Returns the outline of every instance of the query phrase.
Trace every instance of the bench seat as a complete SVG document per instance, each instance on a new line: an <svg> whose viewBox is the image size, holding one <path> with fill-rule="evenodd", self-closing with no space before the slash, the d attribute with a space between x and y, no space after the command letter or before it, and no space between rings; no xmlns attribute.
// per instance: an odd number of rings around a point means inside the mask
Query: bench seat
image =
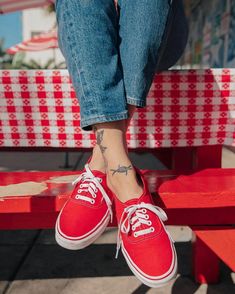
<svg viewBox="0 0 235 294"><path fill-rule="evenodd" d="M200 171L186 171L183 175L171 170L164 170L160 171L152 170L142 170L143 173L154 196L155 204L161 206L168 213L168 221L164 223L171 225L186 225L190 226L201 225L222 225L235 224L235 169L213 169L207 169ZM79 171L43 171L41 172L0 172L1 185L0 188L0 229L26 229L53 228L56 217L71 192L72 188L71 182L79 175ZM31 220L30 224L19 221L20 218ZM50 216L50 221L46 224L45 219ZM115 220L112 225L116 225Z"/></svg>

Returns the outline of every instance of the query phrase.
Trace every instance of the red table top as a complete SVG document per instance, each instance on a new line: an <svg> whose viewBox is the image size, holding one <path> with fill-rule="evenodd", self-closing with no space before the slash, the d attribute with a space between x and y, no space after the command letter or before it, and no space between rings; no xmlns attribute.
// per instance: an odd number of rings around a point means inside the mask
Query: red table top
<svg viewBox="0 0 235 294"><path fill-rule="evenodd" d="M145 148L210 145L226 145L235 146L235 69L208 69L206 70L191 70L167 71L156 75L147 98L147 107L136 110L127 133L128 148ZM80 127L80 111L78 102L67 70L0 70L0 147L51 147L92 148L95 143L95 137L92 132L82 131Z"/></svg>

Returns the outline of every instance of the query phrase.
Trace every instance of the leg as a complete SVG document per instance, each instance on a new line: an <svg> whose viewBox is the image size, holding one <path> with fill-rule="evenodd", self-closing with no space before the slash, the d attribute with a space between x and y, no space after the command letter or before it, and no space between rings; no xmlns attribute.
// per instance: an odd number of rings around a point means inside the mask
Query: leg
<svg viewBox="0 0 235 294"><path fill-rule="evenodd" d="M90 167L93 171L93 169L103 171L101 172L106 172L104 159L98 144L96 144L92 152L92 158L89 164ZM124 134L125 134L129 125L131 119L136 109L136 107L137 106L128 104L128 107L129 117L125 122ZM127 147L127 146L125 143L126 153L128 152Z"/></svg>
<svg viewBox="0 0 235 294"><path fill-rule="evenodd" d="M118 0L119 30L119 48L124 80L125 90L128 104L137 107L144 107L146 104L146 98L153 80L158 60L158 52L163 38L170 6L168 1L163 0L155 1L149 0L146 6L146 1L132 1ZM114 174L119 176L119 180L113 181L115 175L111 176L110 167L108 170L108 179L120 198L132 197L126 192L126 195L120 196L121 191L128 191L129 185L131 178L136 182L131 185L132 191L140 191L139 186L134 175L133 169L128 171L132 178L125 177L117 172ZM116 163L112 159L111 170L115 169L114 164L118 169L118 165L123 161L130 166L130 161L127 160L125 152L116 152L119 156L123 154L123 158L115 156ZM103 142L105 147L107 145L109 149L112 148L113 137L110 127L108 131L104 130ZM119 142L114 140L116 149L119 143L121 151L126 144L122 135L119 135ZM125 189L118 181L125 178L126 185ZM109 133L109 143L106 139L105 133ZM105 159L109 162L108 153ZM129 121L126 122L128 126Z"/></svg>
<svg viewBox="0 0 235 294"><path fill-rule="evenodd" d="M125 136L126 128L126 120L114 122L108 123L101 123L94 125L94 129L96 136L97 140L97 144L104 159L107 176L107 182L109 187L117 196L117 197L123 201L133 198L137 198L141 195L142 191L142 187L138 184L135 171L131 162L128 156L126 145L126 140Z"/></svg>
<svg viewBox="0 0 235 294"><path fill-rule="evenodd" d="M118 36L117 32L118 24L118 17L114 2L113 0L91 0L87 1L79 0L58 0L56 7L56 11L58 26L58 42L65 59L80 105L81 127L84 130L92 130L92 125L96 123L122 120L128 118L128 111L127 107L123 81L123 76L118 49Z"/></svg>
<svg viewBox="0 0 235 294"><path fill-rule="evenodd" d="M123 71L125 90L128 104L136 105L138 107L142 107L146 106L146 99L154 77L157 68L159 56L160 47L167 33L167 23L171 6L170 0L141 0L135 1L119 0L119 33L120 45L119 47Z"/></svg>
<svg viewBox="0 0 235 294"><path fill-rule="evenodd" d="M117 253L121 246L125 257L131 270L142 282L151 287L159 287L175 277L177 269L176 253L171 239L162 222L167 219L165 212L158 207L153 206L151 196L143 176L138 170L134 168L128 156L125 133L128 121L128 113L127 104L143 107L154 74L155 60L152 50L157 48L156 44L160 44L160 34L153 36L156 24L160 33L164 27L160 25L165 18L165 0L139 0L137 6L136 1L123 1L124 32L121 36L124 45L120 51L122 61L118 63L118 55L119 44L116 39L117 25L115 19L117 15L113 0L61 1L57 3L57 7L72 5L67 9L60 9L61 13L66 19L65 32L62 36L67 38L62 47L68 53L67 58L74 85L80 95L81 127L85 130L94 129L96 136L97 144L104 159L107 175L94 170L93 174L85 165L86 172L75 180L76 185L71 197L61 211L56 223L56 240L61 246L71 249L81 249L89 245L103 232L113 215L112 205L114 200L114 205L119 227L117 245ZM137 24L133 25L133 15L138 18ZM130 63L122 69L121 63L126 61ZM83 46L77 51L78 39ZM159 12L159 19L153 13L154 9ZM127 84L123 84L123 73ZM107 189L107 185L111 189L113 193ZM133 36L138 36L136 40Z"/></svg>
<svg viewBox="0 0 235 294"><path fill-rule="evenodd" d="M154 211L158 208L151 206L152 199L141 174L138 173L141 179L141 185L137 180L137 176L134 171L132 166L123 150L123 136L116 137L115 144L113 140L117 129L110 130L109 137L105 136L106 130L103 123L102 138L103 153L107 163L107 178L111 188L114 193L115 210L119 228L118 233L117 252L122 247L122 252L132 272L145 284L151 287L158 287L163 285L176 276L177 272L177 257L172 238L169 235L161 221L166 220L166 215L163 210ZM158 59L158 49L160 45L164 30L169 9L170 8L166 0L144 0L134 1L118 0L121 8L120 15L120 54L122 63L127 103L141 107L146 106L146 97L153 79ZM145 188L140 186L144 184ZM112 148L112 152L108 149Z"/></svg>
<svg viewBox="0 0 235 294"><path fill-rule="evenodd" d="M169 1L153 1L149 0L146 6L146 1L131 1L119 0L117 6L119 18L119 48L124 78L125 91L127 100L130 117L127 121L126 126L126 130L136 107L144 107L146 104L146 97L151 86L155 73L158 60L158 52L163 37L169 10ZM91 168L99 168L104 171L105 167L99 148L96 146L93 153L94 159L91 163Z"/></svg>
<svg viewBox="0 0 235 294"><path fill-rule="evenodd" d="M131 106L127 109L126 99L124 89L122 71L118 49L118 36L117 32L118 24L118 16L113 0L79 1L72 0L66 1L60 0L56 2L56 13L58 25L58 36L59 46L66 60L66 63L80 104L81 126L84 130L91 130L92 123L104 121L109 121L128 118L128 110L134 106ZM104 160L97 145L93 151L93 155L90 164L91 169L95 169L104 171Z"/></svg>

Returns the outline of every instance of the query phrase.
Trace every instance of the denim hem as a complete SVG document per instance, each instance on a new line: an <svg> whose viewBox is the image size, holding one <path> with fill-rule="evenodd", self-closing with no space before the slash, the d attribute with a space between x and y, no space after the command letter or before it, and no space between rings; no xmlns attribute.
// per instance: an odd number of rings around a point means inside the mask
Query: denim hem
<svg viewBox="0 0 235 294"><path fill-rule="evenodd" d="M127 97L126 99L128 104L134 105L138 107L139 108L145 107L146 106L146 102L142 100L138 99L128 96Z"/></svg>
<svg viewBox="0 0 235 294"><path fill-rule="evenodd" d="M117 113L110 115L101 115L94 117L86 119L81 120L81 128L86 131L91 131L92 129L92 125L96 123L99 123L108 122L121 120L129 118L129 114L127 109L126 111L118 113Z"/></svg>

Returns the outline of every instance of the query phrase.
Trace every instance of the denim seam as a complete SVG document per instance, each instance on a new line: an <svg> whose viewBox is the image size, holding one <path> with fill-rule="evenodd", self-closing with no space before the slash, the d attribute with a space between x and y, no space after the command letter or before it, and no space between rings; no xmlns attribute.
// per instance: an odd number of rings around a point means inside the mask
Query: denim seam
<svg viewBox="0 0 235 294"><path fill-rule="evenodd" d="M81 119L81 128L86 127L92 124L99 122L106 122L118 120L123 119L127 119L129 116L128 110L125 110L127 111L116 113L117 114L107 115L102 115L96 116L91 118ZM106 120L101 120L104 118Z"/></svg>
<svg viewBox="0 0 235 294"><path fill-rule="evenodd" d="M134 98L127 95L127 103L133 105L137 106L142 107L146 106L146 102L144 101L142 101L139 99Z"/></svg>
<svg viewBox="0 0 235 294"><path fill-rule="evenodd" d="M67 39L71 52L73 58L75 62L75 64L78 74L80 82L83 95L84 99L86 99L85 91L84 90L84 86L82 82L81 76L81 72L78 65L79 63L79 61L76 55L75 53L74 55L74 46L72 46L71 41L67 33ZM69 32L68 24L66 23L67 32ZM75 30L74 31L74 27L73 25L71 26L73 29L73 34ZM84 78L85 80L85 77Z"/></svg>

